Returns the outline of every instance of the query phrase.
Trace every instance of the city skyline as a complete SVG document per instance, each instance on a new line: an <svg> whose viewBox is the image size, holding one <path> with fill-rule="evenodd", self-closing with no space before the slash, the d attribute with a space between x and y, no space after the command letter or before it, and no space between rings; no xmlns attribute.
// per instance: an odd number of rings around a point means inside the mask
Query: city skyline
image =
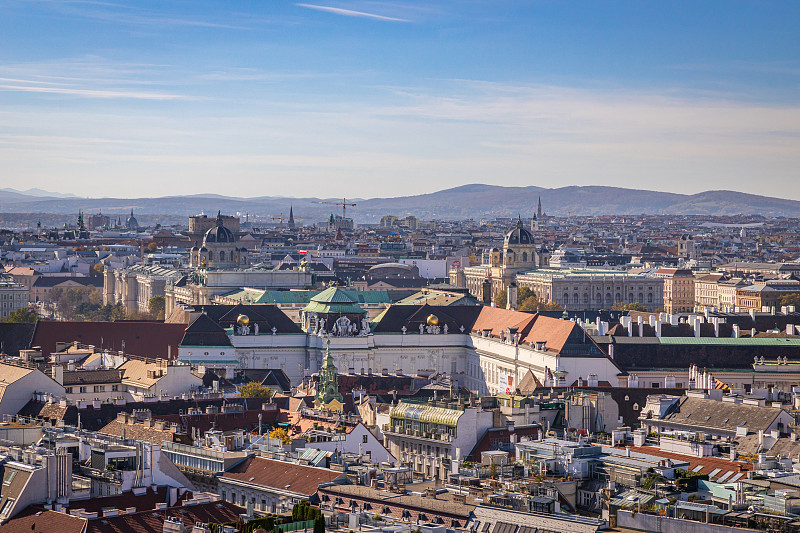
<svg viewBox="0 0 800 533"><path fill-rule="evenodd" d="M685 193L722 189L800 199L795 170L800 162L800 108L798 104L797 5L778 3L671 3L667 5L524 2L339 2L243 4L232 10L210 3L40 2L3 2L5 17L0 23L0 158L3 170L2 187L46 189L91 197L147 197L199 192L242 196L388 197L431 192L468 183L490 183L511 186L605 185Z"/></svg>

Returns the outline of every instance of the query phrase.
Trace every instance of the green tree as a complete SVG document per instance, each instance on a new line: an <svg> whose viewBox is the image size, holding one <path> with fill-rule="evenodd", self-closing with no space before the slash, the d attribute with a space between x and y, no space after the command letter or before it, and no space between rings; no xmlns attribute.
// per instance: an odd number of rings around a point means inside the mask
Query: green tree
<svg viewBox="0 0 800 533"><path fill-rule="evenodd" d="M646 310L645 306L643 304L636 302L632 302L627 304L626 309L630 311L634 311L645 312Z"/></svg>
<svg viewBox="0 0 800 533"><path fill-rule="evenodd" d="M493 300L497 307L502 308L506 308L508 299L507 292L505 289L502 289L496 293Z"/></svg>
<svg viewBox="0 0 800 533"><path fill-rule="evenodd" d="M313 533L325 533L325 522L324 518L321 514L316 518L314 520Z"/></svg>
<svg viewBox="0 0 800 533"><path fill-rule="evenodd" d="M242 398L270 398L272 395L272 390L268 387L257 382L249 382L240 386L239 391Z"/></svg>
<svg viewBox="0 0 800 533"><path fill-rule="evenodd" d="M15 323L31 323L36 321L37 317L36 313L27 308L20 308L11 312L6 319L6 322Z"/></svg>
<svg viewBox="0 0 800 533"><path fill-rule="evenodd" d="M164 320L165 316L165 300L164 296L158 295L149 299L148 304L148 310L151 316L157 320Z"/></svg>
<svg viewBox="0 0 800 533"><path fill-rule="evenodd" d="M800 310L800 293L790 293L780 297L779 302L781 306L794 306Z"/></svg>
<svg viewBox="0 0 800 533"><path fill-rule="evenodd" d="M156 251L158 249L158 245L154 242L150 242L147 247L148 251L152 253Z"/></svg>
<svg viewBox="0 0 800 533"><path fill-rule="evenodd" d="M518 290L518 301L523 301L527 299L532 297L537 298L537 295L528 287L520 287Z"/></svg>

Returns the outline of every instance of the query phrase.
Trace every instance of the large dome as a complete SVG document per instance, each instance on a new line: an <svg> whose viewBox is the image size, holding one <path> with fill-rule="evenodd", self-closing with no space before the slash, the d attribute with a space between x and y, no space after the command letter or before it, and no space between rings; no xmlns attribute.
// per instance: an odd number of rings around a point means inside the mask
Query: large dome
<svg viewBox="0 0 800 533"><path fill-rule="evenodd" d="M509 245L531 245L534 241L531 233L523 227L521 219L518 219L516 226L508 233L506 234L505 241L506 247Z"/></svg>
<svg viewBox="0 0 800 533"><path fill-rule="evenodd" d="M205 233L204 240L205 243L231 243L235 242L235 237L232 232L223 226L221 214L218 214L217 219L216 226L211 228Z"/></svg>

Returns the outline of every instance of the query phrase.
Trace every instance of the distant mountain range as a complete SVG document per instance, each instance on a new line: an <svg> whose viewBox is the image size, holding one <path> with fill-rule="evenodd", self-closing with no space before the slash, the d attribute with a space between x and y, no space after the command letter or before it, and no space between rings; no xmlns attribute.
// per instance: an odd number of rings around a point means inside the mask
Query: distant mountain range
<svg viewBox="0 0 800 533"><path fill-rule="evenodd" d="M348 208L347 214L360 222L376 222L384 215L415 216L426 219L458 219L514 216L530 217L535 211L540 196L544 212L550 215L651 214L700 214L715 215L758 214L768 216L800 217L800 201L721 190L704 192L691 195L602 186L571 186L551 189L534 186L518 187L472 184L426 194L391 198L351 199L357 206ZM211 194L149 198L82 198L32 189L25 191L0 188L0 213L47 213L71 215L82 209L88 214L100 212L121 217L133 210L138 215L170 215L174 217L185 217L203 212L211 215L219 210L228 214L271 216L287 215L292 205L296 218L307 224L325 219L332 213L341 213L341 207L319 202L336 202L342 199L295 198L275 197L240 198Z"/></svg>

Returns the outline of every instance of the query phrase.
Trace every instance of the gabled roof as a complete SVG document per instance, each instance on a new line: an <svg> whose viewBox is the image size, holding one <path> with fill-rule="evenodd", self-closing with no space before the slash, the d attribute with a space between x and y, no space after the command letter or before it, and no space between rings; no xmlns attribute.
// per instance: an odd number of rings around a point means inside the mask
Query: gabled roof
<svg viewBox="0 0 800 533"><path fill-rule="evenodd" d="M0 352L14 357L19 356L19 349L27 349L31 347L34 334L36 330L36 323L8 323L0 322Z"/></svg>
<svg viewBox="0 0 800 533"><path fill-rule="evenodd" d="M177 349L186 329L186 324L165 323L156 321L120 321L112 322L90 321L51 321L39 320L30 346L40 346L44 355L56 352L56 343L78 341L84 344L90 344L102 349L123 350L123 340L125 353L154 358L166 358L170 347L173 355L177 355Z"/></svg>
<svg viewBox="0 0 800 533"><path fill-rule="evenodd" d="M223 327L209 317L205 313L201 313L188 326L180 343L181 346L223 346L228 347L232 346L230 339Z"/></svg>
<svg viewBox="0 0 800 533"><path fill-rule="evenodd" d="M40 512L36 512L13 518L8 522L0 526L0 533L85 533L88 521L85 519L50 510L45 510Z"/></svg>
<svg viewBox="0 0 800 533"><path fill-rule="evenodd" d="M460 306L456 305L448 306L435 306L426 304L421 306L409 305L392 305L374 320L372 331L376 333L400 333L404 325L409 333L413 333L417 331L420 324L425 324L428 316L435 315L439 320L439 326L442 327L446 324L450 333L460 332L460 327L464 327L466 332L471 330L482 308L474 305Z"/></svg>
<svg viewBox="0 0 800 533"><path fill-rule="evenodd" d="M121 383L121 371L117 369L100 369L96 370L91 370L69 371L63 373L63 386L96 384Z"/></svg>
<svg viewBox="0 0 800 533"><path fill-rule="evenodd" d="M326 314L330 313L345 314L363 314L364 310L360 307L354 298L347 291L335 286L327 289L312 297L309 304L302 309L306 312L310 312Z"/></svg>
<svg viewBox="0 0 800 533"><path fill-rule="evenodd" d="M783 410L779 408L726 402L700 398L685 397L662 419L666 422L710 430L720 430L735 433L738 426L746 426L750 432L766 431Z"/></svg>
<svg viewBox="0 0 800 533"><path fill-rule="evenodd" d="M52 276L41 276L33 283L33 287L44 288L56 287L62 284L75 284L87 287L92 287L99 288L103 287L104 282L103 278L97 277L74 277Z"/></svg>
<svg viewBox="0 0 800 533"><path fill-rule="evenodd" d="M164 522L167 517L176 518L186 526L190 527L197 523L218 523L235 522L238 518L243 509L233 504L222 501L203 504L168 508L160 511L148 511L127 515L92 520L88 522L86 533L161 533L164 529Z"/></svg>
<svg viewBox="0 0 800 533"><path fill-rule="evenodd" d="M250 457L223 474L220 479L236 481L262 486L268 489L276 489L310 496L316 493L319 485L333 481L345 475L340 472L336 472L326 469L316 468L258 457Z"/></svg>
<svg viewBox="0 0 800 533"><path fill-rule="evenodd" d="M275 327L277 333L282 334L303 333L303 330L275 305L257 304L238 304L234 305L224 304L214 304L216 305L201 306L200 310L210 318L224 328L232 327L241 313L249 317L251 327L258 322L261 332L265 334Z"/></svg>

